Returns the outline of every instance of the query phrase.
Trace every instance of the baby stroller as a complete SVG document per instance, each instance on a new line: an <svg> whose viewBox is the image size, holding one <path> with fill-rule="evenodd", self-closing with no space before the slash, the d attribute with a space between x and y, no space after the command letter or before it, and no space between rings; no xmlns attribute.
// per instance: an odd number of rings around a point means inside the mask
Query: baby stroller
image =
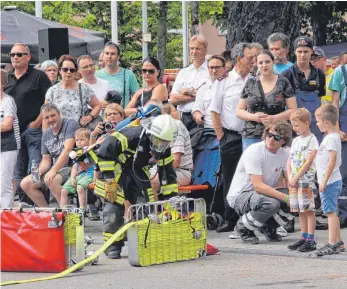
<svg viewBox="0 0 347 289"><path fill-rule="evenodd" d="M207 228L210 230L214 230L223 223L223 218L222 216L224 211L223 196L223 183L221 175L220 166L221 162L220 157L219 143L213 128L203 128L199 127L194 129L190 132L192 146L194 154L193 153L194 170L192 174L192 185L209 185L207 190L192 191L191 196L194 198L202 198L205 200L207 209Z"/></svg>

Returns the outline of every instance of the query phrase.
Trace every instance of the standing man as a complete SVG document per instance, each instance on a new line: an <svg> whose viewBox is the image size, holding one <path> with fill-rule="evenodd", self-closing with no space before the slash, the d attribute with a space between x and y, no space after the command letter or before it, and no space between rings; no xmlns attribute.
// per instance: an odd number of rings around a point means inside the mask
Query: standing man
<svg viewBox="0 0 347 289"><path fill-rule="evenodd" d="M217 232L225 232L232 231L238 219L238 215L235 212L229 205L226 198L236 167L242 153L242 144L241 133L245 122L236 117L236 110L241 94L255 61L256 56L251 47L248 43L239 43L234 46L231 52L231 56L234 67L232 71L220 78L213 85L211 109L211 116L214 129L220 144L221 164L223 180L223 191L225 211L224 216L225 223L221 227L217 228Z"/></svg>
<svg viewBox="0 0 347 289"><path fill-rule="evenodd" d="M177 105L177 109L179 112L183 123L189 131L196 126L191 113L197 92L205 82L209 79L209 75L207 65L207 61L205 60L208 44L206 38L202 35L194 35L190 40L189 44L190 54L192 64L187 67L182 69L178 74L174 83L170 96L170 100L173 105Z"/></svg>
<svg viewBox="0 0 347 289"><path fill-rule="evenodd" d="M103 51L102 51L99 56L97 66L100 70L101 69L105 68L104 53Z"/></svg>
<svg viewBox="0 0 347 289"><path fill-rule="evenodd" d="M319 47L315 46L313 46L313 52L314 52L311 56L310 62L316 69L320 69L325 73L326 79L326 95L322 96L321 98L322 104L331 104L332 100L332 90L328 89L331 78L334 72L334 69L330 67L328 69L327 64L327 57L326 57L323 49Z"/></svg>
<svg viewBox="0 0 347 289"><path fill-rule="evenodd" d="M340 65L344 65L347 64L347 53L346 51L341 53L339 58L340 60Z"/></svg>
<svg viewBox="0 0 347 289"><path fill-rule="evenodd" d="M22 43L17 43L12 47L10 55L13 68L8 75L8 83L4 90L5 93L13 97L17 106L17 113L21 136L21 147L18 154L14 176L19 196L19 201L33 204L26 196L20 186L21 181L29 172L33 163L39 164L41 157L42 118L40 114L40 109L45 101L45 95L51 83L45 72L28 66L31 56L28 46Z"/></svg>
<svg viewBox="0 0 347 289"><path fill-rule="evenodd" d="M287 60L290 44L290 40L288 36L282 33L278 32L270 35L267 41L270 52L271 51L275 58L275 63L273 67L273 70L275 74L280 74L285 70L292 66L294 64Z"/></svg>
<svg viewBox="0 0 347 289"><path fill-rule="evenodd" d="M340 66L336 68L332 77L329 85L329 89L333 91L332 96L332 103L339 111L340 136L342 144L342 163L340 169L342 177L342 189L341 194L339 198L338 204L340 223L341 228L347 227L347 135L347 100L347 64Z"/></svg>
<svg viewBox="0 0 347 289"><path fill-rule="evenodd" d="M112 89L110 85L107 81L102 79L95 76L95 66L91 57L92 56L86 55L82 55L77 59L78 69L78 70L82 77L83 78L79 80L79 82L89 84L100 102L104 101L105 98L108 92Z"/></svg>
<svg viewBox="0 0 347 289"><path fill-rule="evenodd" d="M139 85L134 74L131 70L126 69L119 66L120 53L120 49L118 45L112 42L107 42L104 47L103 53L104 53L105 68L101 69L96 72L96 76L109 82L113 90L115 90L121 94L122 98L121 105L123 109L126 107L129 102L132 95L139 89Z"/></svg>
<svg viewBox="0 0 347 289"><path fill-rule="evenodd" d="M339 56L335 56L331 58L331 67L334 71L339 65L339 61L340 63L339 58Z"/></svg>
<svg viewBox="0 0 347 289"><path fill-rule="evenodd" d="M309 110L312 118L310 127L311 131L321 143L323 135L316 125L315 110L321 106L321 97L326 95L325 88L325 74L321 69L317 69L309 62L313 53L313 44L311 39L306 36L300 36L294 40L294 47L296 58L296 63L281 74L288 79L294 89L298 108L303 107Z"/></svg>
<svg viewBox="0 0 347 289"><path fill-rule="evenodd" d="M213 128L211 113L212 91L214 82L225 73L226 69L226 59L218 55L214 55L209 58L208 63L208 69L210 77L206 82L197 92L195 101L192 110L193 117L197 125L204 125L205 128ZM230 57L230 50L229 52L229 59Z"/></svg>

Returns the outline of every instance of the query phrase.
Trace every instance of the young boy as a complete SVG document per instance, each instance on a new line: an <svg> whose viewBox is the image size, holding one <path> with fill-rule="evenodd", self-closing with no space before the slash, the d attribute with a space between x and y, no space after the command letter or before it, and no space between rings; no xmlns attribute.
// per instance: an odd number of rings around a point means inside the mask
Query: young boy
<svg viewBox="0 0 347 289"><path fill-rule="evenodd" d="M293 140L287 164L287 169L289 177L289 195L291 212L299 212L301 231L301 239L288 247L289 250L297 250L301 252L307 252L316 250L316 243L314 238L315 226L316 222L314 196L316 167L315 162L315 157L317 153L319 145L317 138L310 132L311 114L306 108L299 108L290 115L290 119L293 129L298 136Z"/></svg>
<svg viewBox="0 0 347 289"><path fill-rule="evenodd" d="M327 214L328 218L328 244L317 250L316 255L320 256L332 254L336 254L344 250L344 246L340 236L340 226L339 219L336 212L337 210L337 201L342 189L342 180L339 168L341 164L341 142L338 127L337 129L338 112L336 108L332 105L329 104L316 110L315 115L317 121L317 125L321 132L326 133L326 135L319 147L316 159L317 165L317 174L319 186L319 190L322 203L323 212Z"/></svg>
<svg viewBox="0 0 347 289"><path fill-rule="evenodd" d="M71 177L67 180L62 189L61 192L60 206L63 207L68 204L68 194L76 194L76 190L77 191L80 208L85 214L86 202L86 191L89 184L93 182L94 176L94 167L88 161L84 162L74 163L71 172ZM89 145L90 131L86 128L80 128L75 132L75 136L76 146L79 148L87 147Z"/></svg>

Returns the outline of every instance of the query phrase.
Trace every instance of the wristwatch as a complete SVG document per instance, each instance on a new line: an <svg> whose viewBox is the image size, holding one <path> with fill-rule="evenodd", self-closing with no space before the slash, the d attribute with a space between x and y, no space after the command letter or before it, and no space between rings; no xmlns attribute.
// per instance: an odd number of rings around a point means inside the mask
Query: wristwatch
<svg viewBox="0 0 347 289"><path fill-rule="evenodd" d="M88 115L91 116L92 120L95 120L97 118L95 117L89 113Z"/></svg>

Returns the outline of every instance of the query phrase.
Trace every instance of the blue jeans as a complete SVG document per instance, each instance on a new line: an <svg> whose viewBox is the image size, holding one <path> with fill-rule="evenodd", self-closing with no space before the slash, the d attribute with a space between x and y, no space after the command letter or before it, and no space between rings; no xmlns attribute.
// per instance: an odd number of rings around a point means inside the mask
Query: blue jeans
<svg viewBox="0 0 347 289"><path fill-rule="evenodd" d="M17 161L15 168L14 174L14 178L17 184L17 190L19 197L20 202L26 202L30 204L34 203L29 199L20 186L21 180L29 174L31 169L32 162L40 163L42 157L41 152L42 127L36 129L34 128L28 128L23 132L21 134L21 147L18 154Z"/></svg>
<svg viewBox="0 0 347 289"><path fill-rule="evenodd" d="M338 199L340 195L342 187L342 180L338 180L328 185L327 186L324 192L320 193L323 211L325 213L337 212L337 207Z"/></svg>
<svg viewBox="0 0 347 289"><path fill-rule="evenodd" d="M244 152L249 145L256 143L263 141L262 140L261 138L246 138L242 137L242 148Z"/></svg>

